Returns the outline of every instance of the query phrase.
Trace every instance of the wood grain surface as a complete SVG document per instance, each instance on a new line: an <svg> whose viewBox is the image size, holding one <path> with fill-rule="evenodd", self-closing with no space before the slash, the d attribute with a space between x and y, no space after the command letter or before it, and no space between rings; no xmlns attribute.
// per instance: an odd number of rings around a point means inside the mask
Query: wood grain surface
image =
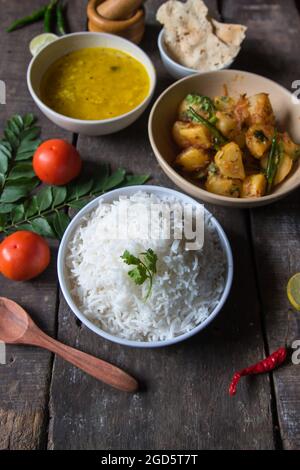
<svg viewBox="0 0 300 470"><path fill-rule="evenodd" d="M256 275L259 291L264 333L266 341L266 351L273 351L283 344L286 335L288 319L290 314L289 343L300 338L300 315L291 309L286 294L286 287L289 277L300 270L300 191L298 190L280 202L251 212L250 221L256 265ZM249 69L249 63L252 71L266 76L280 83L292 92L292 81L300 79L300 67L298 47L300 40L300 19L296 4L293 0L275 1L240 1L226 0L222 11L224 20L230 22L237 18L248 26L247 39L245 46L236 63L236 68ZM300 366L291 365L274 372L274 412L277 408L280 435L278 437L284 449L300 449Z"/></svg>
<svg viewBox="0 0 300 470"><path fill-rule="evenodd" d="M182 344L155 350L140 350L119 346L100 338L80 323L68 308L61 294L57 295L57 281L55 264L56 250L54 245L51 267L36 281L18 284L0 279L0 294L18 301L31 313L38 324L61 341L120 366L143 382L143 391L131 396L111 389L56 357L53 362L50 354L30 347L8 347L8 365L0 366L0 449L249 449L300 448L300 418L299 367L289 366L269 375L241 381L238 395L233 399L228 396L228 386L234 371L263 357L265 353L278 347L284 338L288 308L285 293L285 284L289 276L299 269L299 192L279 203L256 211L240 211L207 206L224 227L232 245L235 264L234 286L226 305L216 320L203 332ZM300 36L300 18L293 1L214 1L206 1L213 16L229 21L249 24L248 38L234 66L269 76L289 88L291 80L300 78L300 66L295 63ZM34 110L41 119L44 138L55 136L75 139L40 116L27 91L25 80L26 69L30 58L27 44L42 28L37 24L8 35L3 29L16 15L16 1L0 0L0 6L5 13L5 21L1 15L0 38L2 49L0 59L0 78L7 83L8 96L7 105L0 108L0 123L2 128L6 118L15 112L23 113ZM121 166L136 173L148 173L152 175L151 184L174 187L158 166L148 140L146 125L150 107L135 124L115 135L98 138L78 136L77 146L85 161L97 168L98 163L108 162L115 168ZM146 0L147 28L141 47L151 56L158 73L157 97L172 81L164 69L159 57L156 41L160 27L155 20L155 13L162 0ZM86 1L73 0L69 13L71 31L86 30ZM23 0L22 14L43 3L39 0ZM299 337L300 322L292 315L291 338Z"/></svg>
<svg viewBox="0 0 300 470"><path fill-rule="evenodd" d="M51 389L51 427L49 435L49 444L52 449L73 448L108 449L221 448L273 448L272 424L268 378L264 377L253 385L250 390L242 383L237 400L230 400L227 390L233 370L263 355L263 340L261 334L258 303L244 213L238 211L230 212L209 207L224 225L232 243L236 264L236 279L230 299L218 320L205 332L181 345L158 350L140 350L125 348L105 341L78 324L64 302L60 302L58 322L58 337L103 358L111 357L118 366L125 367L145 383L145 392L132 397L122 396L101 386L56 358ZM124 166L134 172L149 172L152 176L151 183L171 187L171 183L163 174L157 164L148 142L147 131L148 110L138 122L118 134L99 138L79 137L77 145L79 150L86 160L101 163L107 160L113 167ZM160 2L147 1L148 19L147 32L142 45L154 61L158 74L158 85L156 96L171 82L161 64L155 41L160 27L155 22L155 11ZM74 410L74 402L63 398L73 394L75 387L79 397L89 394L92 398L85 402L79 402ZM211 2L211 8L216 10L216 2ZM243 299L247 296L249 300L245 306ZM240 252L247 254L239 258Z"/></svg>
<svg viewBox="0 0 300 470"><path fill-rule="evenodd" d="M47 443L49 388L52 368L52 357L50 353L32 347L7 346L7 365L0 365L0 449L26 449L45 448ZM1 47L0 62L0 79L6 83L6 106L0 105L0 124L2 130L6 120L14 113L24 114L28 112L34 112L42 126L42 135L44 139L54 137L64 137L72 142L72 135L65 133L43 117L34 104L27 89L26 80L26 71L31 57L28 46L31 39L43 31L43 23L37 23L9 34L5 33L5 28L19 15L23 16L30 13L44 3L39 0L22 0L22 10L19 2L8 2L4 0L0 0L1 11L6 13L0 15L0 43ZM58 301L58 285L56 271L56 243L52 243L51 265L44 274L34 281L23 283L15 283L7 280L1 276L0 283L0 295L12 298L28 310L36 322L48 333L52 335L56 335L56 325ZM85 27L85 17L75 15L70 16L70 29L79 31ZM76 5L83 4L80 0L71 0L76 12Z"/></svg>

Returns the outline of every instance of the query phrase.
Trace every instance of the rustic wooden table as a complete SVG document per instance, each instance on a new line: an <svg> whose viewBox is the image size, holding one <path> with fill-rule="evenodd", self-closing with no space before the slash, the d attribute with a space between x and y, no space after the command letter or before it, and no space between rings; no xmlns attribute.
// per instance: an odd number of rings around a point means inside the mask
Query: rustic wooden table
<svg viewBox="0 0 300 470"><path fill-rule="evenodd" d="M67 306L59 290L56 272L56 246L52 245L52 266L34 282L14 283L0 277L0 293L21 303L47 332L70 345L111 361L129 370L145 384L145 390L132 396L109 388L47 352L30 347L8 347L8 364L0 366L0 449L275 449L300 449L300 366L288 365L269 375L241 382L238 395L230 399L227 390L233 371L255 361L282 344L286 329L289 306L285 293L286 281L295 272L300 271L300 210L299 191L280 202L257 210L235 211L212 206L208 207L222 223L231 242L235 261L235 279L230 297L219 317L207 330L188 341L173 347L154 350L139 350L122 347L101 339L78 322ZM22 8L17 0L0 0L1 17L0 36L0 77L7 85L7 105L0 108L1 129L9 115L32 111L40 118L44 138L63 137L75 142L84 159L111 163L113 167L122 166L134 172L151 173L153 184L173 186L158 166L151 150L147 135L148 112L132 126L116 135L97 138L71 135L54 126L39 113L28 94L25 77L30 55L28 49L29 40L41 31L41 24L36 24L8 35L4 28L14 19L46 2L39 0L22 0ZM296 0L220 0L206 1L214 15L228 22L240 22L249 26L247 39L234 66L270 77L290 89L292 81L300 78L299 46L300 40L300 18ZM142 46L152 58L159 74L156 96L171 83L160 61L156 43L159 26L155 21L155 12L161 1L147 0L147 30ZM86 0L71 0L69 9L70 31L86 30ZM300 338L300 315L291 314L290 340Z"/></svg>

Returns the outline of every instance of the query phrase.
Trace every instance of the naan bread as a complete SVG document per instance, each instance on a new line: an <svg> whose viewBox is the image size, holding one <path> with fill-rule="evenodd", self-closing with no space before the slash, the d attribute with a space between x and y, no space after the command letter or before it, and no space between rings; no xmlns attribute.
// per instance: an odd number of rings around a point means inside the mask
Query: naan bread
<svg viewBox="0 0 300 470"><path fill-rule="evenodd" d="M245 36L246 27L239 25L227 25L208 18L208 9L202 0L187 0L186 4L175 0L169 0L160 7L157 13L157 20L164 25L165 30L164 37L166 46L171 56L178 62L183 65L197 70L206 71L215 70L221 68L232 60L239 52L241 43Z"/></svg>

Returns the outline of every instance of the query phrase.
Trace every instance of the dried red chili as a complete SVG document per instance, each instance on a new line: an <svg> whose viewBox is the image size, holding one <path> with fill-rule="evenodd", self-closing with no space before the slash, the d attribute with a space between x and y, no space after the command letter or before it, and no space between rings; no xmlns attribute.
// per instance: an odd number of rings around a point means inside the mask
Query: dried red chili
<svg viewBox="0 0 300 470"><path fill-rule="evenodd" d="M229 388L229 393L231 396L235 395L238 382L242 376L265 373L273 370L285 362L287 355L287 350L285 347L281 347L269 356L261 361L257 363L239 371L234 374L232 381Z"/></svg>

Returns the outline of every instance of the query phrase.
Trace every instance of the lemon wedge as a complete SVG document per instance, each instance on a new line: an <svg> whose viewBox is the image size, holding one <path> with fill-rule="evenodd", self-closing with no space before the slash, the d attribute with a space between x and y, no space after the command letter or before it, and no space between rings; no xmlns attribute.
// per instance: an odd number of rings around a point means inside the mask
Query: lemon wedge
<svg viewBox="0 0 300 470"><path fill-rule="evenodd" d="M31 41L29 45L29 48L32 55L33 56L37 55L45 46L53 42L57 39L58 39L58 36L52 33L44 33L34 37Z"/></svg>
<svg viewBox="0 0 300 470"><path fill-rule="evenodd" d="M296 310L300 311L300 273L297 273L289 279L287 287L287 295L289 300L291 304Z"/></svg>

